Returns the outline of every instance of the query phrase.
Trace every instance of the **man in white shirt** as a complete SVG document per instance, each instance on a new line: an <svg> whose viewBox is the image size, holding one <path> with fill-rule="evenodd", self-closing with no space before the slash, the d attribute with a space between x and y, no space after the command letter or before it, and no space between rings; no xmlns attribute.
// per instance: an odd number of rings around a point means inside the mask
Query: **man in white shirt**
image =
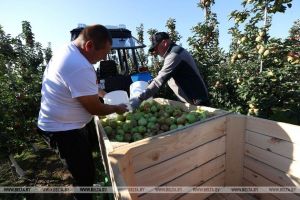
<svg viewBox="0 0 300 200"><path fill-rule="evenodd" d="M51 143L56 145L59 151L61 158L65 159L68 169L71 173L77 186L92 186L94 182L95 172L94 162L92 156L91 143L87 136L89 130L86 125L92 120L93 115L107 115L115 112L121 114L127 111L126 105L107 105L100 102L98 96L98 90L96 74L92 64L94 64L101 60L106 58L107 53L111 50L112 40L110 33L104 26L100 25L89 26L82 30L77 39L76 39L68 45L64 47L52 57L47 66L44 73L41 94L42 92L41 106L38 121L38 126L41 132L50 139ZM85 195L77 194L76 199L93 199L91 194Z"/></svg>

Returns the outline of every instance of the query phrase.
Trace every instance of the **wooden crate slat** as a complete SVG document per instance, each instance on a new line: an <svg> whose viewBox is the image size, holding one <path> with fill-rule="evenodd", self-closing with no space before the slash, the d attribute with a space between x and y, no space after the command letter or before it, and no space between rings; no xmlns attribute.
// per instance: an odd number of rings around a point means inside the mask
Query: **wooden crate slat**
<svg viewBox="0 0 300 200"><path fill-rule="evenodd" d="M225 169L225 155L222 155L210 161L190 172L164 185L167 186L195 186L200 185L207 181L209 179L224 171Z"/></svg>
<svg viewBox="0 0 300 200"><path fill-rule="evenodd" d="M284 140L288 141L293 143L300 144L300 136L299 138L300 130L300 126L289 124L287 123L277 122L269 120L258 118L247 116L247 120L246 129L255 132L259 133Z"/></svg>
<svg viewBox="0 0 300 200"><path fill-rule="evenodd" d="M220 117L220 118L201 124L182 129L180 132L176 132L173 134L145 139L115 149L114 153L119 154L123 154L130 150L131 154L133 158L133 168L135 172L137 172L148 167L169 159L177 155L187 151L207 142L211 141L224 135L225 133L225 125L226 117Z"/></svg>
<svg viewBox="0 0 300 200"><path fill-rule="evenodd" d="M300 169L299 171L300 166L300 162L298 161L294 161L290 159L273 153L259 148L249 144L245 144L245 154L271 166L282 171L287 173L292 176L299 179L300 177Z"/></svg>
<svg viewBox="0 0 300 200"><path fill-rule="evenodd" d="M223 194L218 194L222 196L223 196L225 200L249 200L249 199L244 197L243 199L240 195L239 197L239 194L229 193L225 193ZM253 200L252 198L251 200Z"/></svg>
<svg viewBox="0 0 300 200"><path fill-rule="evenodd" d="M261 200L256 197L251 195L252 194L244 193L235 194L238 196L243 200Z"/></svg>
<svg viewBox="0 0 300 200"><path fill-rule="evenodd" d="M168 160L167 162L163 162L159 164L145 170L139 172L135 174L136 178L137 185L146 186L161 185L203 164L225 153L225 136L205 144L188 152L185 153Z"/></svg>
<svg viewBox="0 0 300 200"><path fill-rule="evenodd" d="M104 140L104 136L102 131L99 130L103 127L100 124L100 122L98 116L95 116L94 119L95 126L98 139L99 143L99 147L101 154L102 162L104 166L106 172L109 173L109 165L107 147Z"/></svg>
<svg viewBox="0 0 300 200"><path fill-rule="evenodd" d="M215 193L217 194L213 194L206 198L205 200L226 200L226 197L222 196L222 194ZM242 200L240 199L231 199L234 200Z"/></svg>
<svg viewBox="0 0 300 200"><path fill-rule="evenodd" d="M260 175L246 168L244 168L244 173L245 179L249 180L250 182L254 183L258 186L275 186L275 187L280 186L274 183ZM276 196L278 199L285 200L289 199L290 200L299 200L300 198L300 196L298 196L292 193L272 193L272 195Z"/></svg>
<svg viewBox="0 0 300 200"><path fill-rule="evenodd" d="M104 129L101 124L98 116L95 116L95 118L97 122L97 133L99 133L99 136L100 134L102 140L103 140L104 145L106 149L107 154L113 151L113 148L110 141L109 140L109 139L104 130Z"/></svg>
<svg viewBox="0 0 300 200"><path fill-rule="evenodd" d="M219 193L215 194L214 194L207 198L207 200L258 200L258 199L249 194L241 194L227 193L223 193L217 194Z"/></svg>
<svg viewBox="0 0 300 200"><path fill-rule="evenodd" d="M226 111L223 110L210 107L202 106L195 106L188 103L184 103L176 101L160 98L156 98L153 100L161 104L164 104L178 106L182 108L187 111L191 111L199 108L206 111L213 113L217 114L215 115L220 115L225 114L230 112Z"/></svg>
<svg viewBox="0 0 300 200"><path fill-rule="evenodd" d="M263 163L248 156L245 156L244 162L244 166L247 168L251 169L259 174L263 175L266 178L279 185L284 186L295 186L299 187L300 185L299 178L298 180L291 176L287 173L285 173L277 169Z"/></svg>
<svg viewBox="0 0 300 200"><path fill-rule="evenodd" d="M138 199L137 194L132 193L131 195L127 189L120 189L117 187L125 187L133 184L129 182L133 180L127 180L127 182L125 181L123 171L123 173L121 173L119 165L122 164L122 159L126 158L128 156L122 155L116 155L112 156L109 156L109 159L108 159L110 163L109 167L110 167L109 171L112 184L112 185L114 192L115 199L121 199L136 200Z"/></svg>
<svg viewBox="0 0 300 200"><path fill-rule="evenodd" d="M196 186L200 185L204 183L211 178L219 174L225 170L225 155L223 155L219 157L187 173L173 180L162 186ZM149 193L139 197L139 200L156 199L174 199L172 198L178 194L175 193L167 193L163 194L153 193Z"/></svg>
<svg viewBox="0 0 300 200"><path fill-rule="evenodd" d="M114 149L118 148L125 145L126 145L130 144L126 142L111 142L111 144L113 148Z"/></svg>
<svg viewBox="0 0 300 200"><path fill-rule="evenodd" d="M230 186L236 186L240 185L242 180L243 174L243 169L242 171L243 166L244 148L244 140L246 120L245 116L239 115L231 115L227 117L226 140L226 168L225 185Z"/></svg>
<svg viewBox="0 0 300 200"><path fill-rule="evenodd" d="M250 131L246 131L246 142L255 146L262 148L266 150L289 158L293 160L300 160L300 144L297 144L293 143L283 140L277 138L264 135Z"/></svg>
<svg viewBox="0 0 300 200"><path fill-rule="evenodd" d="M278 200L278 198L277 198L271 194L265 193L253 193L252 195L258 199L261 200ZM256 185L252 183L248 180L244 178L243 178L242 182L242 186L256 186Z"/></svg>
<svg viewBox="0 0 300 200"><path fill-rule="evenodd" d="M206 198L213 194L214 193L186 193L186 194L175 199L182 200L201 200ZM222 173L213 178L201 185L201 186L205 187L206 186L224 186L225 178L225 173Z"/></svg>
<svg viewBox="0 0 300 200"><path fill-rule="evenodd" d="M225 125L225 117L203 124L199 124L195 126L186 129L179 133L162 138L158 141L152 143L132 150L133 160L136 160L134 167L135 172L139 171L145 168L155 164L171 158L183 152L187 151L207 142L211 141L215 139L224 135Z"/></svg>

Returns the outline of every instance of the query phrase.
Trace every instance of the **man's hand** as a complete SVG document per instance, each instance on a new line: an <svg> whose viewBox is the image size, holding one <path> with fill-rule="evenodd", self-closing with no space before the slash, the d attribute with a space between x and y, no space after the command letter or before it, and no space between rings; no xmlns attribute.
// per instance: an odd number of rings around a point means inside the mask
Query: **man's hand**
<svg viewBox="0 0 300 200"><path fill-rule="evenodd" d="M140 105L142 103L142 99L141 101L138 97L134 97L130 99L129 102L133 110L137 109Z"/></svg>
<svg viewBox="0 0 300 200"><path fill-rule="evenodd" d="M103 116L106 115L116 112L116 113L121 114L127 111L126 105L110 105L101 103L97 94L96 95L92 95L86 96L77 97L77 99L86 110L92 115L99 115Z"/></svg>
<svg viewBox="0 0 300 200"><path fill-rule="evenodd" d="M118 114L122 114L128 111L128 109L126 105L124 104L118 104L120 105L116 105L116 111L114 111Z"/></svg>
<svg viewBox="0 0 300 200"><path fill-rule="evenodd" d="M105 96L106 92L104 90L100 89L98 91L98 96L102 98Z"/></svg>

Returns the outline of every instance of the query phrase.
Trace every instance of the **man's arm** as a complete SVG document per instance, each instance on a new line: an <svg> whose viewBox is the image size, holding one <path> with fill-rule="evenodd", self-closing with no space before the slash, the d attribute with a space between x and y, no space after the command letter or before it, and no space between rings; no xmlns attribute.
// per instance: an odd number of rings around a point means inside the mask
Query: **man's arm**
<svg viewBox="0 0 300 200"><path fill-rule="evenodd" d="M102 104L99 100L99 98L97 94L96 95L92 95L86 96L77 97L78 100L82 105L90 114L95 115L106 115L117 112L115 113L121 114L128 111L128 110L126 107L126 105L114 105Z"/></svg>
<svg viewBox="0 0 300 200"><path fill-rule="evenodd" d="M168 55L165 60L162 68L159 72L157 76L153 80L147 88L139 97L139 99L144 100L145 100L155 95L159 90L162 85L170 79L174 70L179 63L180 63L181 59L179 55L175 53L171 53L173 54Z"/></svg>

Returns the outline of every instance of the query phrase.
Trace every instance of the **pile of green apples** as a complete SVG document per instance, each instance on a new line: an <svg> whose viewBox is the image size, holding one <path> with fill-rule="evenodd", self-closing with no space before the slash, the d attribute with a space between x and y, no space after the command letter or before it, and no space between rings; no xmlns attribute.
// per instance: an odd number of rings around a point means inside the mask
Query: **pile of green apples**
<svg viewBox="0 0 300 200"><path fill-rule="evenodd" d="M153 100L149 101L144 101L140 107L132 112L127 112L122 115L118 115L114 118L109 118L107 117L99 119L110 141L127 142L133 142L165 132L176 129L181 128L190 124L206 119L210 114L206 111L199 109L188 112L177 106L169 105L162 105Z"/></svg>

